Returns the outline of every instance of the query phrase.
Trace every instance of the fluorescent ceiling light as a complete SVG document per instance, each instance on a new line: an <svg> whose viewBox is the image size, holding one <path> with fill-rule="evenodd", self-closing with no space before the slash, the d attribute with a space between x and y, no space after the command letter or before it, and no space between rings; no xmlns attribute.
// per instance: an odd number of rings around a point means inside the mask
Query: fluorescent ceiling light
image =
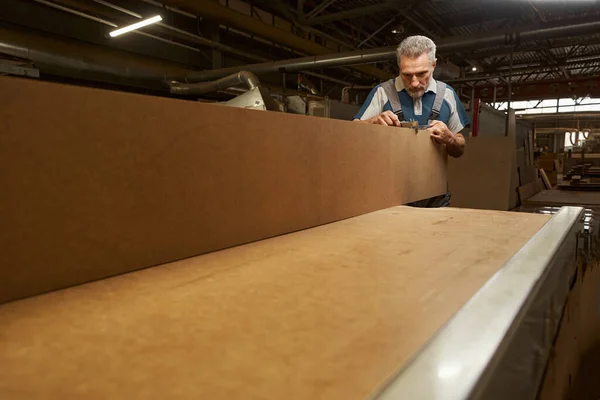
<svg viewBox="0 0 600 400"><path fill-rule="evenodd" d="M162 20L162 17L159 15L152 17L122 28L116 30L109 33L110 37L115 37L124 34L128 32L133 31L145 26L156 23Z"/></svg>

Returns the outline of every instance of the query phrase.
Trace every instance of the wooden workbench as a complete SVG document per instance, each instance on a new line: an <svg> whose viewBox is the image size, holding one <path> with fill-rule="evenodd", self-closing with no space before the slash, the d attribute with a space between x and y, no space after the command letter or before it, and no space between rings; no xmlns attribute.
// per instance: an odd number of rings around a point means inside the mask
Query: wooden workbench
<svg viewBox="0 0 600 400"><path fill-rule="evenodd" d="M543 215L457 209L418 209L395 207L315 228L1 305L0 310L0 398L5 399L273 399L362 399L376 392L385 380L398 371L421 346L549 219Z"/></svg>

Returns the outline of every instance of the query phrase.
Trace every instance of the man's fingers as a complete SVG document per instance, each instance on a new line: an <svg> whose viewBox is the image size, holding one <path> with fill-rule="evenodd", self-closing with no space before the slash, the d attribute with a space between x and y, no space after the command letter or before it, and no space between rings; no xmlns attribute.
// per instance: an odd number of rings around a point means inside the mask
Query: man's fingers
<svg viewBox="0 0 600 400"><path fill-rule="evenodd" d="M385 111L381 114L388 116L392 119L394 120L398 120L398 116L391 111L387 110L388 111Z"/></svg>
<svg viewBox="0 0 600 400"><path fill-rule="evenodd" d="M443 139L439 136L433 133L431 133L430 136L434 142L439 143L437 144L441 144L443 143Z"/></svg>
<svg viewBox="0 0 600 400"><path fill-rule="evenodd" d="M393 126L391 125L400 126L400 122L397 115L392 112L388 110L388 111L383 112L382 115L388 117L391 122L391 123L388 125Z"/></svg>
<svg viewBox="0 0 600 400"><path fill-rule="evenodd" d="M436 127L440 129L447 129L447 126L443 121L435 120L428 125L430 127Z"/></svg>
<svg viewBox="0 0 600 400"><path fill-rule="evenodd" d="M386 125L392 126L395 125L392 119L389 115L386 114L382 114L381 118L385 121Z"/></svg>

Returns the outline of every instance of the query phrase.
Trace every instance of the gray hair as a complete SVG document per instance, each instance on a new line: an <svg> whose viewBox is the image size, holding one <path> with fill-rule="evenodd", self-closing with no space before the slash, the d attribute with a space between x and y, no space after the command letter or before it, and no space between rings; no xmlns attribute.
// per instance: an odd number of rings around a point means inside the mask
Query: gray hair
<svg viewBox="0 0 600 400"><path fill-rule="evenodd" d="M436 59L436 45L431 39L425 36L421 36L417 35L408 37L401 42L396 51L397 55L398 64L400 64L400 57L405 56L411 58L415 58L420 56L426 52L432 65Z"/></svg>

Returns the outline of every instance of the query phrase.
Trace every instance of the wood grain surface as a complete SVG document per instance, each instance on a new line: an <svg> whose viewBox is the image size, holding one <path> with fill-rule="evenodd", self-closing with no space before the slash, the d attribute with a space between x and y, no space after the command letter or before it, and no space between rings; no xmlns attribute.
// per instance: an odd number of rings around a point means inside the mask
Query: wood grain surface
<svg viewBox="0 0 600 400"><path fill-rule="evenodd" d="M447 189L445 149L432 143L428 133L337 120L253 110L11 78L0 78L0 222L0 303L35 294L307 228L445 193Z"/></svg>
<svg viewBox="0 0 600 400"><path fill-rule="evenodd" d="M453 209L419 209L396 207L338 222L14 302L0 305L0 398L9 399L362 399L368 396L408 361L489 278L549 219L544 215Z"/></svg>

